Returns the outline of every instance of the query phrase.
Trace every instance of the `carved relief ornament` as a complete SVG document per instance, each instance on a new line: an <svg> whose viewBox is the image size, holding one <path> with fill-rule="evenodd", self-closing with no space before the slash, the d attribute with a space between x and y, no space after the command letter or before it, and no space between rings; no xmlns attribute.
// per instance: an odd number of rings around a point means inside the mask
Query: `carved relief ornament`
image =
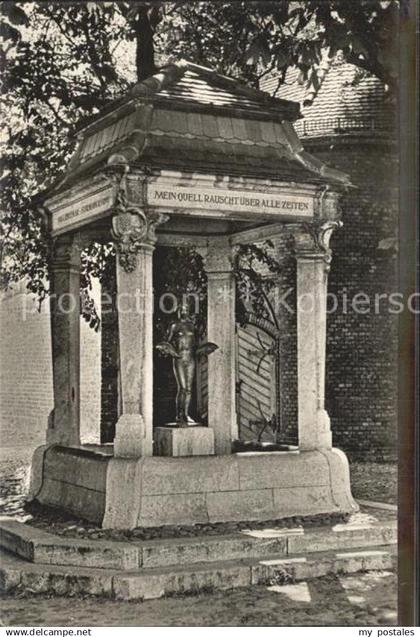
<svg viewBox="0 0 420 637"><path fill-rule="evenodd" d="M120 212L112 218L112 235L117 243L119 261L125 271L130 272L135 269L137 261L137 254L142 246L147 234L147 219L143 211L140 209L127 208L125 212Z"/></svg>
<svg viewBox="0 0 420 637"><path fill-rule="evenodd" d="M126 272L131 272L137 267L137 255L140 250L146 248L152 249L156 241L156 229L158 225L165 222L169 217L159 213L146 213L142 207L130 200L127 179L129 166L123 166L121 177L116 172L107 175L117 186L116 200L114 207L116 213L112 219L112 235L117 244L119 262Z"/></svg>

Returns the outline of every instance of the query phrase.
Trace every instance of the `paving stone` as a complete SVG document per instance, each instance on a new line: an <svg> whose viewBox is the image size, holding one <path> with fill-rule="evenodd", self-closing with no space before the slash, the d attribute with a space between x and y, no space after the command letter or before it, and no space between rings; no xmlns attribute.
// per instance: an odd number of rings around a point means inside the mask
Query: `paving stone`
<svg viewBox="0 0 420 637"><path fill-rule="evenodd" d="M119 541L103 540L98 541L56 536L43 530L8 519L0 520L0 546L27 560L39 563L99 568L130 570L159 567L236 559L268 556L272 554L297 554L320 552L328 550L346 550L356 547L371 548L377 546L396 544L397 538L397 523L375 524L340 524L330 527L304 528L274 528L248 529L235 533L236 525L232 525L233 533L224 535L203 535L196 537L182 537L141 541L136 540L128 541L121 534L117 535ZM174 530L169 528L168 534Z"/></svg>
<svg viewBox="0 0 420 637"><path fill-rule="evenodd" d="M141 551L136 547L128 543L108 542L90 542L87 540L67 541L62 541L51 540L50 542L34 543L34 563L69 565L102 568L113 568L127 570L135 569L141 567Z"/></svg>
<svg viewBox="0 0 420 637"><path fill-rule="evenodd" d="M33 560L33 551L32 538L44 535L46 534L38 529L33 529L19 522L9 518L0 518L0 546L5 549L30 561Z"/></svg>
<svg viewBox="0 0 420 637"><path fill-rule="evenodd" d="M131 626L135 627L166 626L210 626L333 626L383 626L388 627L397 625L397 588L396 575L388 570L346 575L330 575L316 580L289 585L251 586L228 590L205 591L188 599L184 597L170 597L136 603L111 599L107 600L88 597L68 599L56 596L33 596L17 599L12 593L0 598L0 614L6 626L59 626L65 624L81 626Z"/></svg>
<svg viewBox="0 0 420 637"><path fill-rule="evenodd" d="M359 571L378 570L388 570L394 568L393 557L395 552L387 548L382 550L370 551L344 551L340 553L332 552L313 554L302 557L291 557L268 560L263 560L252 566L252 583L257 584L267 583L278 584L287 583L320 577L332 573L354 573Z"/></svg>

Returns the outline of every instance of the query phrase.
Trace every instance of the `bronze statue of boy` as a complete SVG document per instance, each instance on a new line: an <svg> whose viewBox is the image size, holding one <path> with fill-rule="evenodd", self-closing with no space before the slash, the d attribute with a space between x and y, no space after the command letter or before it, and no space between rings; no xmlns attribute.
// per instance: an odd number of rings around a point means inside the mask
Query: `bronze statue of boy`
<svg viewBox="0 0 420 637"><path fill-rule="evenodd" d="M173 362L173 369L177 385L176 408L176 423L181 427L197 425L196 421L191 417L189 412L192 396L192 391L197 357L210 354L219 347L213 343L207 343L197 346L197 330L189 315L187 306L183 304L178 311L178 318L169 328L167 340L158 344L156 348L164 354L172 356Z"/></svg>

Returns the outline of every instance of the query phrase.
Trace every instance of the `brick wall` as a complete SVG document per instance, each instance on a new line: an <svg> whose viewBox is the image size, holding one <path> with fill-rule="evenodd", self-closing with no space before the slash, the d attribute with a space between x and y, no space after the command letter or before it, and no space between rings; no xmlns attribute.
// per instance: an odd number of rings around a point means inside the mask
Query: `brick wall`
<svg viewBox="0 0 420 637"><path fill-rule="evenodd" d="M0 383L1 442L3 446L24 445L35 446L44 443L48 415L52 407L52 388L51 347L49 327L49 316L44 307L41 313L37 312L34 300L23 292L23 285L15 290L2 296L0 307L1 334L0 345L1 372Z"/></svg>
<svg viewBox="0 0 420 637"><path fill-rule="evenodd" d="M334 445L345 450L352 458L364 460L395 460L397 451L398 315L390 313L387 299L382 297L376 310L375 297L397 293L397 257L394 249L381 249L381 240L397 237L398 223L398 157L395 144L388 140L363 135L306 140L305 148L332 166L349 174L354 185L341 200L343 228L335 232L332 239L333 258L327 291L338 299L338 309L328 314L327 333L326 407L331 418ZM281 304L277 307L281 331L280 364L280 381L281 441L290 444L297 443L297 350L296 317ZM286 234L276 241L275 253L281 264L279 291L280 298L290 287L293 292L287 296L287 304L296 309L296 263L293 254L293 238ZM353 310L350 300L361 291L371 299L372 309L367 313L361 314ZM344 304L345 296L348 300L347 310ZM333 310L331 298L328 307Z"/></svg>
<svg viewBox="0 0 420 637"><path fill-rule="evenodd" d="M33 295L26 293L23 283L12 291L2 294L0 301L0 322L1 328L0 351L1 368L0 385L0 437L2 446L23 446L34 447L44 443L48 417L53 405L50 321L48 303L43 304L41 312L37 312L37 305ZM100 347L99 335L90 329L85 321L81 319L81 433L83 442L94 442L98 440L99 430Z"/></svg>
<svg viewBox="0 0 420 637"><path fill-rule="evenodd" d="M275 239L275 254L281 268L277 293L278 297L272 299L281 333L280 340L279 383L280 387L280 433L279 442L286 444L298 444L297 412L297 345L296 302L296 261L293 255L293 248L294 242L293 235L287 233ZM279 301L284 298L284 303Z"/></svg>
<svg viewBox="0 0 420 637"><path fill-rule="evenodd" d="M285 82L279 87L278 75L275 71L264 78L261 88L280 98L293 100L300 103L303 117L294 124L305 149L332 166L349 174L356 188L349 191L342 201L344 227L333 235L332 246L334 253L328 289L340 298L363 292L373 299L376 294L389 294L397 291L396 256L392 251L379 249L380 240L396 236L398 227L398 150L392 131L398 118L397 107L387 95L386 87L378 78L346 62L340 51L333 59L325 54L320 84L316 91L298 81L296 69L289 69ZM397 365L398 351L397 328L398 315L388 313L383 299L378 313L357 314L350 307L346 314L341 310L329 315L328 326L326 405L331 417L334 443L351 455L361 458L390 459L396 457L397 408Z"/></svg>
<svg viewBox="0 0 420 637"><path fill-rule="evenodd" d="M346 294L350 299L360 291L372 298L372 309L366 314L357 313L349 306L345 313L342 308L328 315L328 324L326 405L331 417L334 444L355 457L362 459L390 460L396 458L397 408L398 315L390 313L387 299L380 299L377 311L374 306L375 295L397 293L397 258L393 249L383 250L380 246L381 240L397 236L398 222L398 160L395 146L390 142L372 139L343 137L327 140L306 142L305 147L333 166L349 174L355 187L342 198L343 228L334 233L332 240L333 259L329 280L329 292L335 294L340 301Z"/></svg>

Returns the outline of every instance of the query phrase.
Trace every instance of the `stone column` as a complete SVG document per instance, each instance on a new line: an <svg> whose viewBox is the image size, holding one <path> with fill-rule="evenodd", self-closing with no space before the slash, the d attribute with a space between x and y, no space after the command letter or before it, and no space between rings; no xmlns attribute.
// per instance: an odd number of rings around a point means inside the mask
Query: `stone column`
<svg viewBox="0 0 420 637"><path fill-rule="evenodd" d="M216 455L231 454L231 441L238 438L238 430L236 409L235 370L235 282L232 269L231 248L227 241L219 242L214 241L205 254L204 265L208 280L208 289L207 338L209 342L214 342L219 348L208 357L208 424L214 430Z"/></svg>
<svg viewBox="0 0 420 637"><path fill-rule="evenodd" d="M157 224L165 220L163 216L146 216L139 208L126 211L113 218L113 234L117 241L117 302L119 337L120 367L120 406L121 412L116 427L116 435L114 441L114 457L131 457L150 456L153 452L153 300L152 257L156 239L154 231Z"/></svg>
<svg viewBox="0 0 420 637"><path fill-rule="evenodd" d="M298 427L299 449L309 450L332 447L332 438L329 415L325 409L325 386L327 283L331 253L329 249L329 239L334 229L341 222L327 222L319 227L301 233L296 236L297 278L297 338L298 360Z"/></svg>
<svg viewBox="0 0 420 637"><path fill-rule="evenodd" d="M55 240L50 267L50 286L51 292L50 301L53 371L54 408L49 417L46 443L73 446L80 446L80 256L81 249L78 235L66 235Z"/></svg>

